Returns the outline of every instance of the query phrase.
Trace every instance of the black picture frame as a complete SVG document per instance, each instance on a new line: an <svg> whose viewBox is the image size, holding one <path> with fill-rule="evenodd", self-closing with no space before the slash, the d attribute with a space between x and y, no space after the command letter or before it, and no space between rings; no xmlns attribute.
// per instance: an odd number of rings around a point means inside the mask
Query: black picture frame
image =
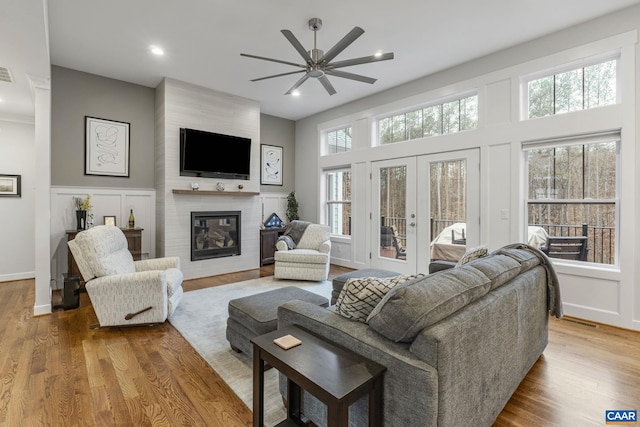
<svg viewBox="0 0 640 427"><path fill-rule="evenodd" d="M0 197L21 197L21 175L5 174L0 174Z"/></svg>
<svg viewBox="0 0 640 427"><path fill-rule="evenodd" d="M272 185L283 186L283 147L264 144L261 144L261 185Z"/></svg>
<svg viewBox="0 0 640 427"><path fill-rule="evenodd" d="M103 176L124 177L129 178L130 154L130 123L87 116L85 116L85 175L96 175Z"/></svg>

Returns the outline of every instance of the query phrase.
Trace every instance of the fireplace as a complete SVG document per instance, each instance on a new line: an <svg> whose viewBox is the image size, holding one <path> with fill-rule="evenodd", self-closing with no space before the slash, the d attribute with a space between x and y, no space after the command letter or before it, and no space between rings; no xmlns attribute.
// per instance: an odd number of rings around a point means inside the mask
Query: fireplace
<svg viewBox="0 0 640 427"><path fill-rule="evenodd" d="M191 212L191 261L240 255L241 253L241 235L240 231L241 211L211 211L207 212Z"/></svg>

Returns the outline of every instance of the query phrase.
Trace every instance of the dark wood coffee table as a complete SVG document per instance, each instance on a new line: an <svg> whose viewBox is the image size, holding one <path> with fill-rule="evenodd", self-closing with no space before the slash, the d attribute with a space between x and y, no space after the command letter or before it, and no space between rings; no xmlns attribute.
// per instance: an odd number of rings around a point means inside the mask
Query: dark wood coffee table
<svg viewBox="0 0 640 427"><path fill-rule="evenodd" d="M328 406L328 427L348 426L348 410L350 405L367 393L369 394L369 426L382 426L382 405L383 387L382 376L386 368L355 353L331 343L299 327L291 326L250 339L253 344L253 425L259 427L264 426L264 380L265 362L288 377L288 418L277 426L304 425L300 419L300 402L303 388ZM289 334L301 340L302 344L288 350L284 350L275 344L272 340Z"/></svg>

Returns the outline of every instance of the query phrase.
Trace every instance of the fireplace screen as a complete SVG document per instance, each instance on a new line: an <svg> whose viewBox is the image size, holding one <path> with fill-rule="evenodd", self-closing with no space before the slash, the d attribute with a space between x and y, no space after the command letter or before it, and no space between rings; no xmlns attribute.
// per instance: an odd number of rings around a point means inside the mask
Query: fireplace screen
<svg viewBox="0 0 640 427"><path fill-rule="evenodd" d="M214 211L212 212L191 212L191 219L192 224L191 235L191 261L213 258L241 255L241 242L240 227L241 211Z"/></svg>

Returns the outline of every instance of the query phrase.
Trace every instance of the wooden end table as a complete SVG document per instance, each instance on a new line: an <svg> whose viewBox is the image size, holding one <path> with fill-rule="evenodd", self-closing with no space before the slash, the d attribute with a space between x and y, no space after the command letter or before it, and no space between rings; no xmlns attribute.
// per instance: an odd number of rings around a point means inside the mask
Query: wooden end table
<svg viewBox="0 0 640 427"><path fill-rule="evenodd" d="M253 346L253 427L262 427L264 423L264 380L265 362L288 377L288 418L277 426L303 425L300 416L302 389L310 393L328 406L328 427L348 427L348 407L368 392L369 396L369 426L382 426L383 374L386 368L355 353L331 343L300 327L290 326L251 339ZM301 340L302 344L288 350L284 350L275 344L272 340L289 334Z"/></svg>

